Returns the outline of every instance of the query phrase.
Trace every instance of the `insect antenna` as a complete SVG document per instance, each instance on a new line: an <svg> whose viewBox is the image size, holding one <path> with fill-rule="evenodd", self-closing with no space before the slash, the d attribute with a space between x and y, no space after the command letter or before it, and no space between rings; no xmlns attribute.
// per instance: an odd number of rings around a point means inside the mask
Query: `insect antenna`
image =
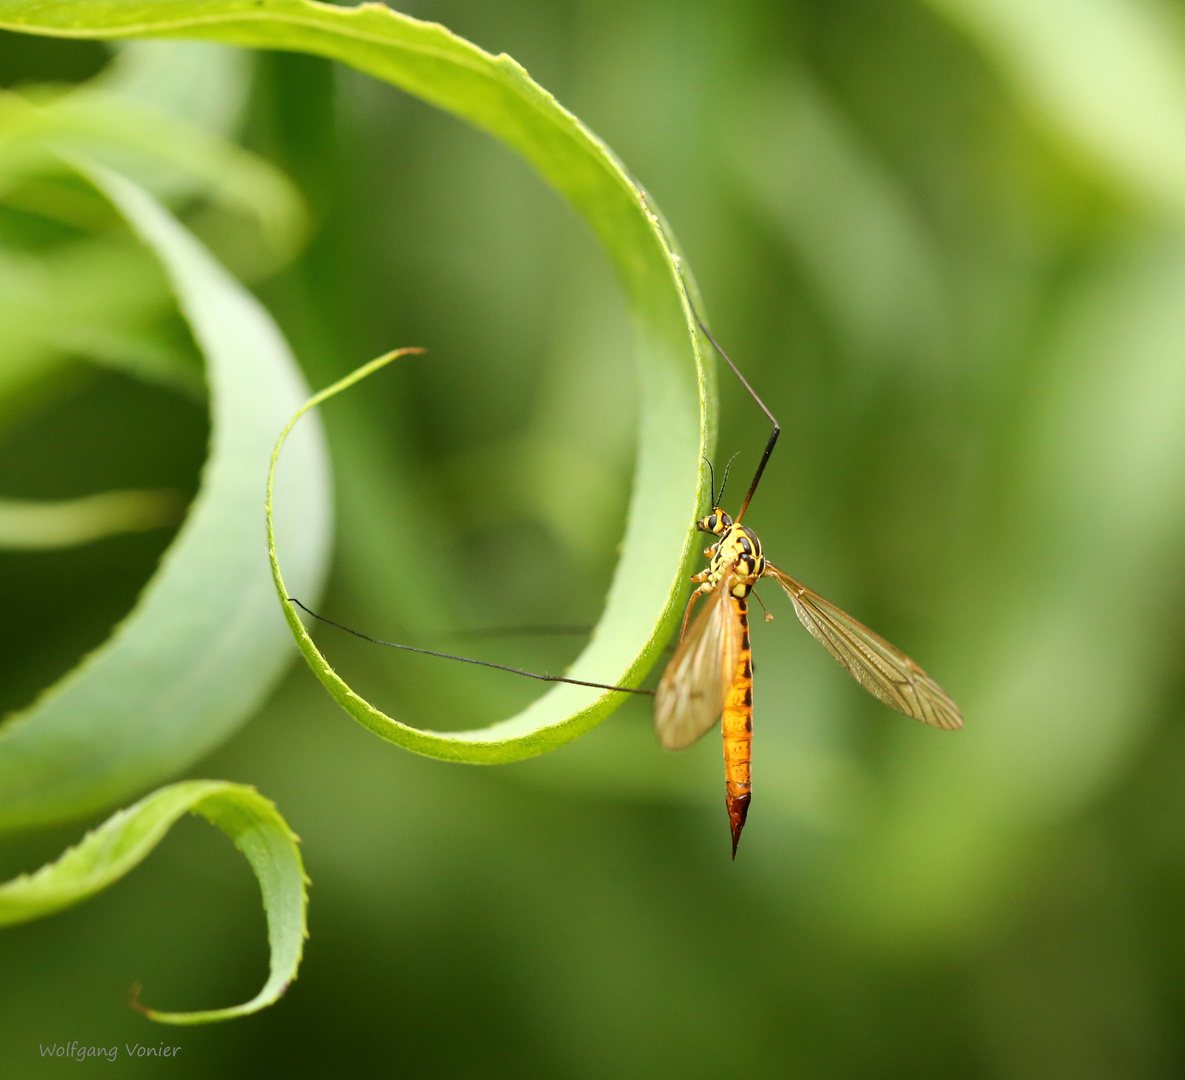
<svg viewBox="0 0 1185 1080"><path fill-rule="evenodd" d="M740 522L753 496L781 431L779 423L711 333L700 317L691 300L690 295L685 288L688 304L697 323L711 344L724 360L770 421L772 425L772 431L763 453L751 484L740 510L734 519L736 523Z"/></svg>
<svg viewBox="0 0 1185 1080"><path fill-rule="evenodd" d="M710 475L710 488L711 506L714 507L718 505L715 491L714 470L711 461L704 457L700 458L708 468Z"/></svg>
<svg viewBox="0 0 1185 1080"><path fill-rule="evenodd" d="M314 619L332 626L374 644L406 651L453 660L504 671L546 682L563 683L614 691L653 696L654 690L632 688L536 673L492 662L392 642L372 637L316 613L294 597L286 597L287 601L295 605Z"/></svg>
<svg viewBox="0 0 1185 1080"><path fill-rule="evenodd" d="M713 502L713 506L718 506L723 499L724 493L732 463L741 451L736 451L730 458L726 465L720 487L720 491Z"/></svg>

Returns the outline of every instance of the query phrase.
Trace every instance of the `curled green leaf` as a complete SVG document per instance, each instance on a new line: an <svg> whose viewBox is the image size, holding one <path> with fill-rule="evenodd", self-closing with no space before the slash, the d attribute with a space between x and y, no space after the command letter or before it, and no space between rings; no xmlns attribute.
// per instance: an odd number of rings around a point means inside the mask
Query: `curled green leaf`
<svg viewBox="0 0 1185 1080"><path fill-rule="evenodd" d="M225 781L194 780L163 787L128 808L119 810L54 862L0 885L0 927L30 921L59 911L92 897L128 873L155 848L175 822L186 812L201 815L228 835L247 859L259 882L267 916L270 954L269 976L263 988L248 1002L228 1008L189 1012L166 1012L136 1005L150 1019L171 1024L199 1024L247 1015L276 1002L296 976L306 936L307 881L299 851L298 840L272 802L251 787Z"/></svg>
<svg viewBox="0 0 1185 1080"><path fill-rule="evenodd" d="M475 125L517 152L585 219L619 272L632 318L640 388L637 462L624 542L602 617L587 646L568 674L592 682L635 686L656 661L678 618L694 547L693 523L708 484L702 460L711 453L715 421L714 368L701 354L679 256L652 205L613 153L509 56L489 54L437 24L418 21L375 3L349 9L303 0L158 0L150 4L88 0L31 6L16 0L0 0L0 26L34 33L91 38L197 37L247 46L310 52L340 61L393 84ZM625 695L559 684L518 715L485 729L442 734L401 725L361 700L342 684L333 691L356 718L378 734L417 752L462 761L491 762L515 760L551 750L588 730L612 711ZM325 680L331 670L322 658L314 667ZM297 638L310 656L302 628Z"/></svg>
<svg viewBox="0 0 1185 1080"><path fill-rule="evenodd" d="M394 360L408 354L423 353L422 349L411 347L392 351L371 361L309 399L291 418L277 441L270 464L265 509L268 539L268 552L274 583L290 628L307 663L332 696L353 717L380 737L426 755L475 763L509 762L547 751L575 737L621 702L626 693L602 687L595 707L559 723L518 733L507 729L508 722L484 729L447 733L422 730L393 719L352 690L335 671L313 641L295 608L305 606L289 595L277 556L274 522L274 485L276 470L285 441L297 423L307 412L371 375ZM589 687L571 687L584 692Z"/></svg>
<svg viewBox="0 0 1185 1080"><path fill-rule="evenodd" d="M263 499L268 456L282 423L307 393L287 345L264 309L152 197L128 180L99 165L75 163L119 209L163 265L207 364L212 420L211 444L199 491L180 530L137 603L110 638L27 709L0 722L0 831L69 820L119 803L181 771L215 746L264 699L292 656L288 633L273 604L258 509ZM326 565L330 530L327 460L319 429L314 425L302 432L290 460L292 487L278 523L289 557L294 586L318 594Z"/></svg>

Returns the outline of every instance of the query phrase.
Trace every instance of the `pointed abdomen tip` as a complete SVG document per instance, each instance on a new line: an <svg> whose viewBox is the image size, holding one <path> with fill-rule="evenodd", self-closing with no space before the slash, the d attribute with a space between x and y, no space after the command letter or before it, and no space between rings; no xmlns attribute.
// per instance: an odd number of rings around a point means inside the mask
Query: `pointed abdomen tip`
<svg viewBox="0 0 1185 1080"><path fill-rule="evenodd" d="M739 795L726 794L726 802L729 815L732 838L732 858L735 860L740 837L745 824L752 794L747 792Z"/></svg>

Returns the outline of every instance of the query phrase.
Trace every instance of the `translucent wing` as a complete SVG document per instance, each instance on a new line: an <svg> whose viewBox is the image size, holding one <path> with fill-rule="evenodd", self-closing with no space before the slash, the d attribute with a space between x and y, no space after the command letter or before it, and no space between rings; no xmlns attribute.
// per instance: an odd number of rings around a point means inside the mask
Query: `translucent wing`
<svg viewBox="0 0 1185 1080"><path fill-rule="evenodd" d="M963 725L962 713L950 697L911 659L858 621L768 563L765 576L775 576L790 597L800 622L863 687L888 706L912 718L943 729L960 729Z"/></svg>
<svg viewBox="0 0 1185 1080"><path fill-rule="evenodd" d="M736 673L742 635L741 621L728 594L734 578L728 572L712 592L667 666L657 688L654 713L656 732L663 746L674 751L689 746L712 727L721 714L725 695Z"/></svg>

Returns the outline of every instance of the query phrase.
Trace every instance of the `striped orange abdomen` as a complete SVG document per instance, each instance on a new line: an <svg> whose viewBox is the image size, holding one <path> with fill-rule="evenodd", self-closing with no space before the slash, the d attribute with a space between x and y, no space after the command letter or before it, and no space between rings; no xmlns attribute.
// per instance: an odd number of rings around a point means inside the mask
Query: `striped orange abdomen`
<svg viewBox="0 0 1185 1080"><path fill-rule="evenodd" d="M730 688L725 697L722 713L722 728L726 785L726 801L732 833L732 847L734 860L741 832L744 826L751 797L752 693L752 669L749 630L747 618L747 600L733 596L728 599L733 603L741 624L742 638L736 671Z"/></svg>

